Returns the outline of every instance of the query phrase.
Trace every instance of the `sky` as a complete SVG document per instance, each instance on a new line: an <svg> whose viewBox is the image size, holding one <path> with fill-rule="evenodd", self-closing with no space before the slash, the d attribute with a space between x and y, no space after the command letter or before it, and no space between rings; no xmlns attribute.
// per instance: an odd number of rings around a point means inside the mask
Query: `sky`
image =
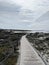
<svg viewBox="0 0 49 65"><path fill-rule="evenodd" d="M49 0L0 0L0 28L7 29L19 29L32 30L48 30L49 31L48 27L49 29ZM48 14L48 15L47 16L47 14ZM44 17L44 15L45 15L45 16Z"/></svg>

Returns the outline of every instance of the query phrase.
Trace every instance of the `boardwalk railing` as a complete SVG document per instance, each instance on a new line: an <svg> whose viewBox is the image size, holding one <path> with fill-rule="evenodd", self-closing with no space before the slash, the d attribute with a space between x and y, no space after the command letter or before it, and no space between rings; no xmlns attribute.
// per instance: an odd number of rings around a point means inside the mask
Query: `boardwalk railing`
<svg viewBox="0 0 49 65"><path fill-rule="evenodd" d="M46 61L40 53L41 52L37 51L33 46L34 49L40 57L44 63L46 65L48 65Z"/></svg>

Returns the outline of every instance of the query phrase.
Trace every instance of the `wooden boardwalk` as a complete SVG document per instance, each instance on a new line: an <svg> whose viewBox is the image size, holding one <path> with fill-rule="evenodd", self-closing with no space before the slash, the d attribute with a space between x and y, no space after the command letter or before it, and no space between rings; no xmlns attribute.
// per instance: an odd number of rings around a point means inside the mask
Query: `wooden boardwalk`
<svg viewBox="0 0 49 65"><path fill-rule="evenodd" d="M20 51L21 49L20 60L20 65L45 65L41 58L40 58L34 49L30 44L24 35L21 40L21 46Z"/></svg>

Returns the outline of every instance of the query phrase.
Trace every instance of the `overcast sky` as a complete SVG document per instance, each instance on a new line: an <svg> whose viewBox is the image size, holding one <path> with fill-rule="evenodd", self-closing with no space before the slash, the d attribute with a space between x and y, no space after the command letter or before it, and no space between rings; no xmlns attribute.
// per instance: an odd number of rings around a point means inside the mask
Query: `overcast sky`
<svg viewBox="0 0 49 65"><path fill-rule="evenodd" d="M48 20L46 19L43 18L45 17L41 17L44 15L45 14L45 16L47 19L46 15L47 16L45 13L46 13L48 12L49 13L49 4L49 0L0 0L0 28L5 28L10 29L8 28L13 29L26 29L30 30L28 29L37 30L49 30L48 28L49 26L49 22L49 18L48 19ZM45 21L40 21L42 20L44 19L44 20ZM39 23L38 20L37 19L39 19ZM48 16L49 17L49 15L48 13Z"/></svg>

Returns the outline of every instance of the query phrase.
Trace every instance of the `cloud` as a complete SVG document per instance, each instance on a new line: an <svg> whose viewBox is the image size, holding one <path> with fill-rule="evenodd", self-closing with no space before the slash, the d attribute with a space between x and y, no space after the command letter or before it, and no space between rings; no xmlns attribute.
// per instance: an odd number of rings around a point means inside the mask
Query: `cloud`
<svg viewBox="0 0 49 65"><path fill-rule="evenodd" d="M9 4L11 3L1 1L0 4L0 11L7 12L12 13L10 12L15 13L13 12L18 13L20 10L21 6L13 4Z"/></svg>
<svg viewBox="0 0 49 65"><path fill-rule="evenodd" d="M26 10L22 12L21 7L21 6L13 4L11 4L5 1L6 2L1 1L0 4L0 28L11 28L16 29L14 28L19 29L19 28L22 29L27 29L29 24L31 23L29 22L28 17L30 20L30 16L33 14L29 14L32 12L28 10L28 12L27 14L27 10ZM26 14L25 15L25 13L26 13Z"/></svg>
<svg viewBox="0 0 49 65"><path fill-rule="evenodd" d="M49 11L45 13L41 16L33 23L30 25L29 24L30 29L37 30L44 30L48 31L49 29Z"/></svg>
<svg viewBox="0 0 49 65"><path fill-rule="evenodd" d="M16 22L16 24L10 23L12 24L6 23L2 23L1 22L0 27L2 26L3 29L23 29L26 30L24 29L28 30L26 29L30 30L29 29L28 25L30 25L29 21L27 24L27 22L25 23L26 22L19 23L21 22Z"/></svg>
<svg viewBox="0 0 49 65"><path fill-rule="evenodd" d="M0 0L0 28L14 28L14 29L45 29L48 28L48 25L46 23L40 23L35 20L38 19L41 15L43 15L45 12L49 11L49 0ZM43 20L44 20L44 17L43 17ZM45 19L46 20L46 18ZM49 14L48 14L49 15ZM46 25L45 24L46 24ZM47 25L47 26L46 26Z"/></svg>
<svg viewBox="0 0 49 65"><path fill-rule="evenodd" d="M37 20L38 23L42 22L49 21L49 11L47 11L47 12L43 14L37 19L36 19L35 23Z"/></svg>
<svg viewBox="0 0 49 65"><path fill-rule="evenodd" d="M22 7L18 5L12 4L9 3L5 1L6 2L1 1L0 4L0 20L1 18L0 22L1 20L6 22L7 21L8 21L21 22L21 19L23 22L23 19L26 23L28 19L28 23L31 19L32 21L34 17L34 12L28 9L27 10L25 9L21 9Z"/></svg>

